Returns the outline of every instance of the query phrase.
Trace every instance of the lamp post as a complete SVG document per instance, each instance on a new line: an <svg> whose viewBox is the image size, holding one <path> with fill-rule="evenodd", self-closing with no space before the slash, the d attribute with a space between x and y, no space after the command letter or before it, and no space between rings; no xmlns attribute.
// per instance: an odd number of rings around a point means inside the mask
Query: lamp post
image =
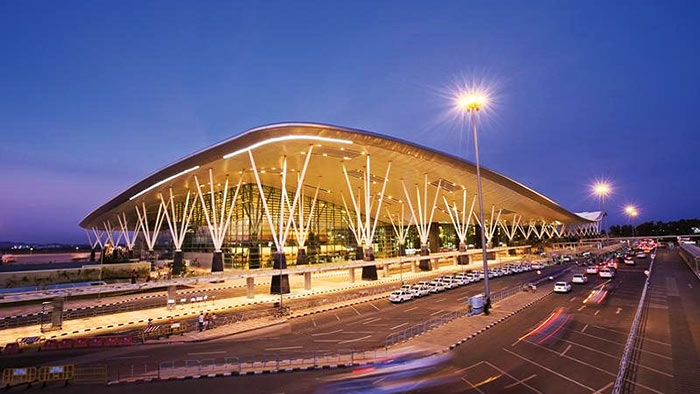
<svg viewBox="0 0 700 394"><path fill-rule="evenodd" d="M480 171L480 164L477 125L478 116L483 106L487 104L487 97L482 93L473 91L461 96L458 100L458 107L469 114L471 122L475 149L475 159L477 178L477 191L479 203L479 209L481 228L480 234L482 249L482 253L484 276L484 289L487 305L490 305L490 293L488 273L487 248L484 225L485 223L483 198Z"/></svg>
<svg viewBox="0 0 700 394"><path fill-rule="evenodd" d="M638 210L636 206L632 205L626 205L624 209L626 215L628 216L629 222L632 228L632 234L633 238L637 236L636 235L635 227L632 223L633 219L637 217L638 215Z"/></svg>
<svg viewBox="0 0 700 394"><path fill-rule="evenodd" d="M598 181L593 184L591 188L592 194L599 199L599 210L603 213L602 224L603 229L605 229L604 222L605 215L604 208L604 204L606 197L610 195L612 191L612 185L607 181ZM606 234L607 237L607 231Z"/></svg>

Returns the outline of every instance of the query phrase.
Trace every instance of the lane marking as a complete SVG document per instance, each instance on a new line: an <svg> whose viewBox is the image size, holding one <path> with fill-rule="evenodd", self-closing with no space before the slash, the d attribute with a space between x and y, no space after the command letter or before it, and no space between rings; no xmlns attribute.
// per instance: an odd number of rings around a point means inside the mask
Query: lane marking
<svg viewBox="0 0 700 394"><path fill-rule="evenodd" d="M318 340L313 340L313 342L318 343L336 343L342 341L339 339L320 339Z"/></svg>
<svg viewBox="0 0 700 394"><path fill-rule="evenodd" d="M482 394L486 394L485 393L468 380L464 377L462 377L461 380L462 380L468 384L469 384L471 388L477 391Z"/></svg>
<svg viewBox="0 0 700 394"><path fill-rule="evenodd" d="M419 308L418 306L404 310L404 312L408 312Z"/></svg>
<svg viewBox="0 0 700 394"><path fill-rule="evenodd" d="M374 318L364 322L361 324L365 325L378 321L382 319L381 317L376 317L378 318Z"/></svg>
<svg viewBox="0 0 700 394"><path fill-rule="evenodd" d="M370 332L366 331L345 331L346 334L373 334L374 332L375 331Z"/></svg>
<svg viewBox="0 0 700 394"><path fill-rule="evenodd" d="M433 313L430 314L431 316L444 312L444 310L440 310L438 311L437 311Z"/></svg>
<svg viewBox="0 0 700 394"><path fill-rule="evenodd" d="M616 314L620 314L620 313L622 309L623 308L620 308L618 307L615 313Z"/></svg>
<svg viewBox="0 0 700 394"><path fill-rule="evenodd" d="M361 315L361 314L354 306L350 305L350 306L354 312L355 311L357 314L357 315Z"/></svg>
<svg viewBox="0 0 700 394"><path fill-rule="evenodd" d="M531 387L533 386L526 385L523 383L534 378L538 375L534 374L533 374L528 377L510 384L503 387L504 389L508 389L516 386L520 384L522 384L529 388L538 393L543 394L542 392L533 388Z"/></svg>
<svg viewBox="0 0 700 394"><path fill-rule="evenodd" d="M570 343L567 348L560 354L560 357L565 355L565 354L572 346Z"/></svg>
<svg viewBox="0 0 700 394"><path fill-rule="evenodd" d="M312 321L314 327L317 327L317 324L314 318L311 318L311 322Z"/></svg>
<svg viewBox="0 0 700 394"><path fill-rule="evenodd" d="M571 302L572 302L577 298L575 296L571 298L570 301Z"/></svg>
<svg viewBox="0 0 700 394"><path fill-rule="evenodd" d="M340 321L341 320L339 316L337 315L339 314L334 314L338 321Z"/></svg>
<svg viewBox="0 0 700 394"><path fill-rule="evenodd" d="M625 344L626 343L622 343L615 341L614 341L596 336L567 329L569 331L573 332L577 334L583 335L603 341L615 344L619 346L624 346ZM658 353L652 352L648 350L642 349L638 349L642 352L654 355L658 357L663 358L668 360L672 360L672 358Z"/></svg>
<svg viewBox="0 0 700 394"><path fill-rule="evenodd" d="M372 303L369 303L369 305L370 305L376 309L378 311L380 311L380 308L379 308Z"/></svg>
<svg viewBox="0 0 700 394"><path fill-rule="evenodd" d="M442 302L447 300L447 299L445 296L444 298L434 301L436 303Z"/></svg>
<svg viewBox="0 0 700 394"><path fill-rule="evenodd" d="M538 375L534 374L524 379L520 380L517 379L513 376L512 375L493 364L487 361L485 363L497 370L503 374L516 381L513 385L509 385L512 387L516 385L521 384L526 387L539 394L545 394L524 382L533 378L537 376ZM506 386L503 388L509 388L509 386Z"/></svg>
<svg viewBox="0 0 700 394"><path fill-rule="evenodd" d="M586 331L585 330L589 327L589 324L586 324L581 331L582 333Z"/></svg>
<svg viewBox="0 0 700 394"><path fill-rule="evenodd" d="M151 357L147 355L144 355L140 356L126 356L114 357L107 359L110 360L118 360L137 359L147 358Z"/></svg>
<svg viewBox="0 0 700 394"><path fill-rule="evenodd" d="M407 322L404 323L390 328L390 330L393 330L404 326L410 324Z"/></svg>
<svg viewBox="0 0 700 394"><path fill-rule="evenodd" d="M227 352L225 351L212 351L208 352L203 352L187 353L187 355L205 355L222 354Z"/></svg>
<svg viewBox="0 0 700 394"><path fill-rule="evenodd" d="M608 388L612 386L614 383L614 381L612 381L597 391L592 394L599 394L603 392Z"/></svg>
<svg viewBox="0 0 700 394"><path fill-rule="evenodd" d="M342 330L344 329L340 329L329 332L321 333L310 334L312 335L310 336L321 336L330 335L336 333L344 331Z"/></svg>
<svg viewBox="0 0 700 394"><path fill-rule="evenodd" d="M600 313L600 310L595 310L597 311L593 314L596 316Z"/></svg>
<svg viewBox="0 0 700 394"><path fill-rule="evenodd" d="M359 341L370 338L372 336L371 334L359 338L338 342L338 344L352 343L353 342Z"/></svg>
<svg viewBox="0 0 700 394"><path fill-rule="evenodd" d="M456 299L459 301L466 299L470 297L470 295L466 295L466 296L458 298Z"/></svg>
<svg viewBox="0 0 700 394"><path fill-rule="evenodd" d="M578 308L577 311L579 311L579 312L585 308L586 308L586 307L585 303L584 305Z"/></svg>
<svg viewBox="0 0 700 394"><path fill-rule="evenodd" d="M263 349L267 351L282 350L290 350L301 349L304 347L300 346L291 346L289 347L285 347L267 348Z"/></svg>
<svg viewBox="0 0 700 394"><path fill-rule="evenodd" d="M621 331L612 329L605 327L599 326L594 324L592 327L595 328L621 334L626 336L629 333ZM649 341L670 347L672 345L669 343L665 342L648 338L644 338L645 341Z"/></svg>
<svg viewBox="0 0 700 394"><path fill-rule="evenodd" d="M517 353L504 348L501 349L512 355L519 358L524 361L528 362L541 368L557 376L577 385L590 391L593 392L596 390L579 382L566 376L551 369L541 364L527 358Z"/></svg>

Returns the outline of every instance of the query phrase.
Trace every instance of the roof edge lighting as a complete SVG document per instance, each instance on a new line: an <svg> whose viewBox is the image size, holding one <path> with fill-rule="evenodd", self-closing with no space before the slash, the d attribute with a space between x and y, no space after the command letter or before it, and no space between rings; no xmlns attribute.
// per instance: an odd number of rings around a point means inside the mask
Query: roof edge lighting
<svg viewBox="0 0 700 394"><path fill-rule="evenodd" d="M161 185L189 172L194 171L200 168L198 164L197 166L184 170L163 180L158 182L136 194L129 198L130 201L136 198Z"/></svg>
<svg viewBox="0 0 700 394"><path fill-rule="evenodd" d="M259 147L265 145L276 142L291 140L311 140L318 141L339 143L346 144L352 144L353 142L349 140L339 139L326 137L307 135L287 135L289 136L284 136L272 138L256 143L247 147L227 154L223 156L224 160L230 158L242 153Z"/></svg>

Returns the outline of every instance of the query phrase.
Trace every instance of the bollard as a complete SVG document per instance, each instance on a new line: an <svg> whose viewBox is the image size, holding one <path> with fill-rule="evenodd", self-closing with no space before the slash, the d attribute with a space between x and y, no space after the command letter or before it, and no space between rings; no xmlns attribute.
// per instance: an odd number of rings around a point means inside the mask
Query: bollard
<svg viewBox="0 0 700 394"><path fill-rule="evenodd" d="M355 281L355 270L354 268L350 268L349 271L349 279L350 283L354 283Z"/></svg>
<svg viewBox="0 0 700 394"><path fill-rule="evenodd" d="M387 264L386 263L383 267L384 277L388 277L389 275L389 265Z"/></svg>
<svg viewBox="0 0 700 394"><path fill-rule="evenodd" d="M254 292L255 294L254 285L254 278L252 277L248 277L246 278L247 290L247 298L252 299L254 298Z"/></svg>
<svg viewBox="0 0 700 394"><path fill-rule="evenodd" d="M310 290L311 288L311 272L305 272L304 275L304 289L306 290Z"/></svg>
<svg viewBox="0 0 700 394"><path fill-rule="evenodd" d="M417 261L413 260L411 262L411 272L414 273L416 272L416 262Z"/></svg>

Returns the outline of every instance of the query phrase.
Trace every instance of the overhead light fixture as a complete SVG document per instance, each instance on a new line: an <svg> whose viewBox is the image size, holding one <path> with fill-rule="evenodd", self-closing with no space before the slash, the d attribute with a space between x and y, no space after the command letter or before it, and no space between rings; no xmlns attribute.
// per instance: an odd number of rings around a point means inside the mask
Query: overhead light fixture
<svg viewBox="0 0 700 394"><path fill-rule="evenodd" d="M151 190L180 176L195 170L199 169L201 167L198 165L180 172L165 179L154 184L129 198L129 200L135 199Z"/></svg>
<svg viewBox="0 0 700 394"><path fill-rule="evenodd" d="M318 136L304 135L288 135L286 136L276 137L261 141L247 147L230 153L223 156L224 159L227 159L250 150L272 143L284 141L295 140L308 140L328 142L346 144L352 144L352 141L341 139L331 138Z"/></svg>

